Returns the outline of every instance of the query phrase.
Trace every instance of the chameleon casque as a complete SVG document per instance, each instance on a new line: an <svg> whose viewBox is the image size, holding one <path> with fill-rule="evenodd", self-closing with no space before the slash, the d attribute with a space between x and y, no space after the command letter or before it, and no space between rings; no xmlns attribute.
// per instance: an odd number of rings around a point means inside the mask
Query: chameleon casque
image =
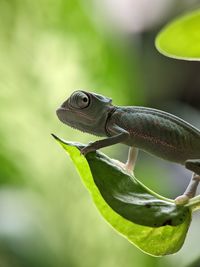
<svg viewBox="0 0 200 267"><path fill-rule="evenodd" d="M73 93L56 111L58 118L64 123L81 131L89 133L98 136L107 136L107 138L90 143L80 151L83 155L101 148L113 145L117 143L122 143L130 146L128 159L126 164L119 163L126 171L130 173L134 170L138 149L140 149L165 160L181 164L193 172L191 180L185 192L174 200L176 204L185 204L189 199L195 195L198 184L200 180L200 130L176 116L156 109L137 106L118 106L112 105L112 99L95 93L78 90Z"/></svg>

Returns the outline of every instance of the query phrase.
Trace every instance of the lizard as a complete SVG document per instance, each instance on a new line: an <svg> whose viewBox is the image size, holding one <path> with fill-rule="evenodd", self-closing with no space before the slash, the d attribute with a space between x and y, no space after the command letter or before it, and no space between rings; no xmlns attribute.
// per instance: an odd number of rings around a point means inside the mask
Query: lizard
<svg viewBox="0 0 200 267"><path fill-rule="evenodd" d="M57 115L60 121L71 127L87 133L106 138L90 143L81 149L81 154L85 155L90 152L119 143L122 143L129 146L129 153L127 163L119 163L129 174L133 172L137 158L138 150L142 150L153 155L166 160L183 165L193 173L192 177L189 184L184 193L175 199L175 204L179 205L187 203L189 199L195 196L200 179L200 131L189 123L178 117L169 113L157 109L138 106L116 106L112 104L112 99L108 97L95 93L82 90L78 90L73 92L69 98L56 110Z"/></svg>

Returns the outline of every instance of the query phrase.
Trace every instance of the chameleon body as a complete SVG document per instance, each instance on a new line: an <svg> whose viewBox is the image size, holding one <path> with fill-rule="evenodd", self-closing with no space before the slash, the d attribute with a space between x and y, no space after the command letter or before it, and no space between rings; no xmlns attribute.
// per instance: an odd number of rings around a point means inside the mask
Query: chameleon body
<svg viewBox="0 0 200 267"><path fill-rule="evenodd" d="M200 158L200 132L192 126L180 119L168 113L150 108L136 107L116 107L116 110L107 122L107 131L110 136L120 133L111 125L118 125L129 133L129 137L123 143L130 146L134 146L161 158L174 162L184 164L187 159L196 159Z"/></svg>
<svg viewBox="0 0 200 267"><path fill-rule="evenodd" d="M106 139L99 140L89 144L81 150L82 155L97 149L119 143L123 143L133 148L129 155L130 159L128 160L129 168L134 166L137 148L166 160L184 165L198 175L200 175L200 131L196 128L178 117L166 112L150 108L135 106L116 106L112 105L112 99L101 95L80 90L82 91L75 91L61 106L57 111L58 118L64 123L70 126L85 132L99 136L107 136ZM194 184L197 185L197 180Z"/></svg>

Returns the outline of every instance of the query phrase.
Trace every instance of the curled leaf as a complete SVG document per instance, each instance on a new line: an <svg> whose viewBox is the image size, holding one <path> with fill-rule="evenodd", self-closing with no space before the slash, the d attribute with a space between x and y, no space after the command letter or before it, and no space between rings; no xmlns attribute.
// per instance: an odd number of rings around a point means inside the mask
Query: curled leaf
<svg viewBox="0 0 200 267"><path fill-rule="evenodd" d="M186 206L176 206L173 201L165 198L153 192L133 177L128 175L115 165L112 160L107 157L103 154L98 152L93 152L86 155L86 158L80 154L79 149L84 146L78 143L66 142L54 136L64 149L68 152L76 167L86 187L89 191L96 206L102 215L109 224L132 243L145 252L155 256L159 256L174 253L180 249L184 241L191 219L191 212Z"/></svg>

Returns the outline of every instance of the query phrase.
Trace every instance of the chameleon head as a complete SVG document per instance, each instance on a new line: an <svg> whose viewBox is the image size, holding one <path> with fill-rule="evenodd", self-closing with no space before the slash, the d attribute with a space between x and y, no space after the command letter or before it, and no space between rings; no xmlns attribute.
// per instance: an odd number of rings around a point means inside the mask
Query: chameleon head
<svg viewBox="0 0 200 267"><path fill-rule="evenodd" d="M98 94L88 92L81 90L73 92L71 96L58 108L56 112L59 119L64 123L72 127L80 130L86 132L99 135L105 135L105 125L108 114L108 112L112 106L112 99L106 97Z"/></svg>

